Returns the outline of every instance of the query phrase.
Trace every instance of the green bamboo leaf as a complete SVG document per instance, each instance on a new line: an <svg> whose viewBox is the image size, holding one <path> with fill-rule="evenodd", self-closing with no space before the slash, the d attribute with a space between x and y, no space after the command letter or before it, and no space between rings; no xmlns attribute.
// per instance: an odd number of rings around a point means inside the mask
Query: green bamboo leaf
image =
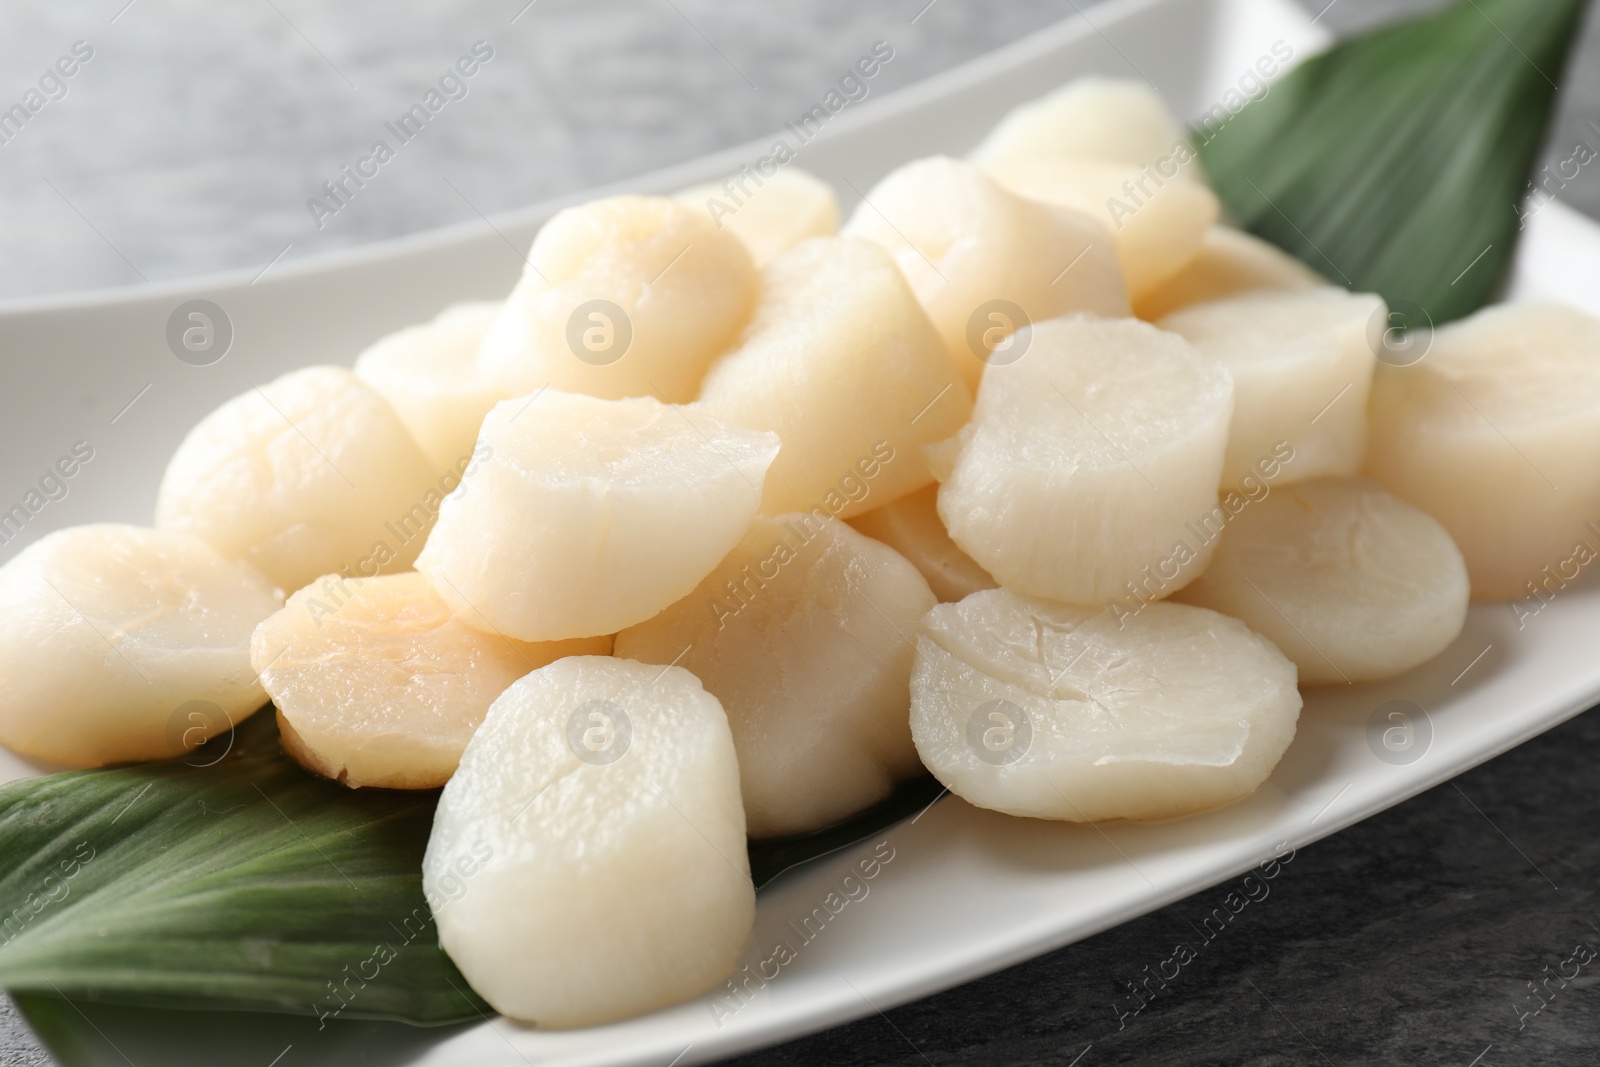
<svg viewBox="0 0 1600 1067"><path fill-rule="evenodd" d="M487 1010L440 948L419 877L437 794L348 789L307 774L282 754L270 709L180 761L55 775L0 787L0 988L162 1006L206 1007L439 1024L478 1018Z"/></svg>
<svg viewBox="0 0 1600 1067"><path fill-rule="evenodd" d="M945 793L944 787L930 775L923 775L902 784L884 801L837 824L810 833L750 842L748 849L752 879L757 888L764 886L786 870L858 843L901 821L924 810Z"/></svg>
<svg viewBox="0 0 1600 1067"><path fill-rule="evenodd" d="M438 946L419 875L438 793L348 789L309 775L283 754L270 709L180 761L60 774L0 787L0 855L8 859L0 880L0 988L162 1008L262 1011L347 1019L388 1019L425 1026L479 1019L490 1011ZM944 790L926 775L904 784L882 803L823 831L749 844L752 877L759 888L785 870L852 845L930 806Z"/></svg>
<svg viewBox="0 0 1600 1067"><path fill-rule="evenodd" d="M1554 97L1587 0L1464 0L1439 12L1343 42L1304 63L1229 120L1195 128L1195 143L1219 196L1238 223L1351 289L1379 293L1409 316L1420 310L1437 324L1465 316L1492 300L1503 280L1522 224L1519 212L1548 126Z"/></svg>

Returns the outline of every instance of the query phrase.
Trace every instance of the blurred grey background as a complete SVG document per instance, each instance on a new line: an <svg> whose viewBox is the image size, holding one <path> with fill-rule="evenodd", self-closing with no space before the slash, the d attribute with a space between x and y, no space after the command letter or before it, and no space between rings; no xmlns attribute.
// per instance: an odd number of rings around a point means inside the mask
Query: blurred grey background
<svg viewBox="0 0 1600 1067"><path fill-rule="evenodd" d="M337 5L304 0L241 0L227 5L188 0L36 0L0 10L0 109L10 108L78 40L94 50L65 88L0 147L0 301L182 277L221 269L252 268L467 220L690 158L775 131L875 39L890 39L897 54L873 85L878 95L931 75L1065 18L1080 18L1100 0L882 0L778 0L740 5L702 0L457 0L429 4L347 0ZM441 116L319 231L304 203L480 39L490 42L496 54ZM1565 160L1580 141L1600 150L1600 24L1592 18L1568 74L1547 157ZM1300 0L1327 27L1344 34L1438 4L1432 0ZM50 1063L0 995L0 1067ZM1574 206L1600 217L1600 168L1587 168L1561 195Z"/></svg>
<svg viewBox="0 0 1600 1067"><path fill-rule="evenodd" d="M7 6L0 20L0 110L14 103L78 40L94 49L59 99L49 103L0 149L0 299L172 279L227 268L250 268L462 221L690 158L775 131L874 39L891 39L897 56L873 85L877 94L914 82L1095 5L1092 0L933 1L770 0L757 5L688 0L462 0L445 3L272 0L217 4L191 0L38 0ZM477 40L490 41L496 56L469 83L469 95L449 106L340 213L317 229L305 204L340 167L364 154L381 131ZM1578 62L1567 80L1564 111L1553 146L1565 159L1579 138L1599 148L1600 62ZM1434 3L1405 0L1302 0L1329 27L1343 33ZM1600 168L1590 168L1567 190L1570 201L1600 214Z"/></svg>

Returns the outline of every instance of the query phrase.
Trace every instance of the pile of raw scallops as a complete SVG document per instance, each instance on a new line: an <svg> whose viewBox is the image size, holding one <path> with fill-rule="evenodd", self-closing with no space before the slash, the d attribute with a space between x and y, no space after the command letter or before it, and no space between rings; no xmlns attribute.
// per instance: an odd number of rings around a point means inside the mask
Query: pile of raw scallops
<svg viewBox="0 0 1600 1067"><path fill-rule="evenodd" d="M522 277L505 302L462 305L377 342L346 367L309 366L228 401L193 428L165 470L152 528L98 524L51 533L0 567L0 740L21 754L74 767L169 758L204 739L173 711L205 700L222 731L272 702L285 750L309 770L356 788L443 789L423 870L443 946L478 992L505 1015L555 1028L612 1021L698 995L723 980L742 953L755 911L745 841L818 830L876 803L925 768L966 802L1018 816L1075 821L1165 819L1233 803L1261 786L1294 738L1303 686L1360 683L1407 672L1452 644L1470 599L1523 597L1600 511L1600 323L1561 306L1499 306L1437 331L1424 357L1397 358L1383 300L1333 287L1278 251L1225 225L1181 129L1143 85L1087 79L1011 113L970 157L914 160L873 186L841 229L834 190L794 168L753 171L672 197L615 196L561 211L537 234ZM465 893L431 893L469 868Z"/></svg>

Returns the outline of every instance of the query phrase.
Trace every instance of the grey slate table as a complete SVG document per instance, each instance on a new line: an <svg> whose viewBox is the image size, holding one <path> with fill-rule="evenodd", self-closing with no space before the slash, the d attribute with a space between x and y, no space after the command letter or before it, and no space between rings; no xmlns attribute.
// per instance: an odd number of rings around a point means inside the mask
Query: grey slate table
<svg viewBox="0 0 1600 1067"><path fill-rule="evenodd" d="M867 41L892 36L898 53L874 91L910 83L1091 6L1091 0L898 0L870 5L848 0L794 0L738 5L692 0L451 0L447 3L151 0L37 1L0 10L0 102L10 104L79 39L95 53L21 134L0 145L0 300L172 278L308 255L472 218L684 159L773 131ZM1559 1065L1600 1063L1600 959L1563 985L1544 982L1582 943L1600 948L1600 716L1587 715L1433 791L1303 851L1250 910L1137 1015L1127 1016L1127 985L1164 958L1226 891L1222 886L1087 941L914 1004L731 1062L747 1067L797 1064L1359 1064ZM304 202L395 109L479 38L492 40L497 53L448 124L438 124L347 209L315 228ZM1600 25L1590 25L1568 78L1549 158L1566 158L1578 140L1599 148ZM1419 0L1301 0L1339 33L1435 5ZM0 996L0 1067L50 1063ZM1586 169L1562 197L1600 217L1600 169Z"/></svg>

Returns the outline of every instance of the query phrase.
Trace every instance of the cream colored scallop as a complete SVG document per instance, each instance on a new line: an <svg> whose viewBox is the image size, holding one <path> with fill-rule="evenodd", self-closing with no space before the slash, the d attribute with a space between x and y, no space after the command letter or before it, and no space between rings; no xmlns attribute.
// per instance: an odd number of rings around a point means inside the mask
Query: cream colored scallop
<svg viewBox="0 0 1600 1067"><path fill-rule="evenodd" d="M892 254L962 372L969 389L976 390L983 369L1002 337L1029 321L1042 321L1074 310L1121 318L1131 313L1112 235L1098 219L1076 210L1021 197L1005 189L974 164L945 157L929 157L898 168L869 191L842 232L874 242Z"/></svg>
<svg viewBox="0 0 1600 1067"><path fill-rule="evenodd" d="M76 767L175 757L249 717L267 700L249 661L249 637L255 625L278 609L282 596L252 568L225 560L198 538L187 534L114 524L72 527L44 536L0 567L0 741L18 753Z"/></svg>
<svg viewBox="0 0 1600 1067"><path fill-rule="evenodd" d="M608 658L572 657L527 674L496 699L441 796L423 864L423 882L443 947L471 985L502 1015L546 1028L589 1026L624 1019L689 999L720 984L734 967L752 929L755 899L747 858L739 769L725 714L686 670Z"/></svg>
<svg viewBox="0 0 1600 1067"><path fill-rule="evenodd" d="M725 708L738 754L749 835L758 839L823 829L887 797L896 783L921 771L907 725L909 681L913 650L909 637L936 599L914 567L893 550L832 519L796 514L757 520L735 548L691 594L653 618L617 635L617 656L652 663L675 663L697 676Z"/></svg>
<svg viewBox="0 0 1600 1067"><path fill-rule="evenodd" d="M757 509L765 475L780 447L775 436L725 423L695 406L676 407L648 398L606 400L550 390L498 404L485 419L480 441L489 457L442 504L438 523L416 563L451 607L469 625L527 641L549 641L609 634L649 618L690 592L738 541Z"/></svg>
<svg viewBox="0 0 1600 1067"><path fill-rule="evenodd" d="M277 712L284 749L306 768L350 786L423 789L442 786L454 772L464 749L494 699L516 679L561 657L610 654L611 637L528 644L474 629L456 617L423 574L411 572L362 580L330 575L294 594L283 608L255 629L249 658Z"/></svg>
<svg viewBox="0 0 1600 1067"><path fill-rule="evenodd" d="M1301 684L1352 683L1379 680L1400 674L1433 658L1457 637L1465 621L1469 592L1466 567L1447 531L1429 516L1364 479L1326 479L1278 490L1244 510L1227 526L1208 570L1178 595L1181 600L1235 617L1275 643L1296 664Z"/></svg>
<svg viewBox="0 0 1600 1067"><path fill-rule="evenodd" d="M768 474L761 512L767 515L825 507L833 517L847 518L927 485L933 478L919 447L952 435L970 416L971 398L944 344L890 256L878 246L859 239L815 237L779 258L764 272L761 304L740 342L711 369L701 392L701 406L727 422L777 433L783 449ZM860 496L841 494L841 487L865 478L868 491Z"/></svg>
<svg viewBox="0 0 1600 1067"><path fill-rule="evenodd" d="M1048 321L1018 333L1025 345L1015 363L987 367L972 423L955 439L933 450L936 461L949 463L938 497L938 512L955 542L1003 586L1027 594L1080 604L1101 604L1124 595L1153 568L1165 568L1163 594L1177 590L1203 569L1214 544L1196 544L1186 524L1214 509L1233 402L1233 385L1225 369L1181 338L1133 319L1102 320L1079 316Z"/></svg>
<svg viewBox="0 0 1600 1067"><path fill-rule="evenodd" d="M748 169L719 183L708 183L683 190L673 197L682 203L702 209L712 221L742 241L759 269L807 238L834 235L839 227L839 203L834 189L827 182L791 165L765 177Z"/></svg>
<svg viewBox="0 0 1600 1067"><path fill-rule="evenodd" d="M1306 290L1329 284L1300 261L1250 234L1224 225L1214 225L1208 230L1198 254L1181 269L1143 296L1133 310L1139 317L1152 322L1188 306L1262 290Z"/></svg>
<svg viewBox="0 0 1600 1067"><path fill-rule="evenodd" d="M1326 476L1350 476L1359 469L1366 451L1366 409L1375 362L1368 329L1382 319L1386 309L1382 297L1327 287L1307 290L1254 292L1188 307L1160 321L1161 328L1184 336L1201 351L1222 363L1233 377L1235 402L1222 481L1223 487L1241 487L1261 478L1262 466L1287 451L1293 458L1284 463L1275 483L1281 485Z"/></svg>
<svg viewBox="0 0 1600 1067"><path fill-rule="evenodd" d="M476 373L477 348L502 306L499 302L468 302L451 305L426 324L409 327L382 338L357 356L354 374L389 402L440 474L450 470L458 474L471 454L484 416L493 405L511 395L491 386Z"/></svg>
<svg viewBox="0 0 1600 1067"><path fill-rule="evenodd" d="M1106 224L1114 240L1130 297L1136 305L1201 254L1207 234L1219 218L1220 206L1215 194L1199 182L1184 179L1176 162L1164 169L1140 169L1121 163L1084 160L1033 159L991 163L986 168L1005 186L1022 195L1080 211Z"/></svg>
<svg viewBox="0 0 1600 1067"><path fill-rule="evenodd" d="M325 573L393 571L407 569L420 548L435 514L425 502L437 472L389 404L347 369L313 365L236 396L201 420L179 445L164 474L156 504L156 526L199 536L226 558L252 564L285 591L294 591Z"/></svg>
<svg viewBox="0 0 1600 1067"><path fill-rule="evenodd" d="M710 362L734 340L752 311L759 275L743 243L729 231L719 230L704 212L664 197L616 196L562 210L541 229L532 246L524 274L485 337L479 355L479 372L506 396L528 395L544 387L610 399L647 396L674 403L692 400Z"/></svg>
<svg viewBox="0 0 1600 1067"><path fill-rule="evenodd" d="M974 592L995 587L994 579L951 539L937 511L938 486L932 485L883 506L855 517L849 522L856 530L893 548L917 568L941 603L958 601Z"/></svg>
<svg viewBox="0 0 1600 1067"><path fill-rule="evenodd" d="M1366 472L1394 494L1426 511L1446 527L1465 558L1475 599L1504 599L1545 593L1545 567L1558 568L1590 534L1588 524L1600 517L1600 423L1600 320L1552 303L1494 306L1435 332L1428 353L1410 366L1380 365L1373 384Z"/></svg>
<svg viewBox="0 0 1600 1067"><path fill-rule="evenodd" d="M1148 604L1136 615L1030 599L1003 589L983 592L930 611L920 631L912 687L912 732L924 763L949 789L972 804L1016 815L1078 822L1117 819L1157 820L1207 811L1248 796L1266 780L1294 737L1301 704L1294 667L1271 643L1234 619L1200 608L1167 602Z"/></svg>
<svg viewBox="0 0 1600 1067"><path fill-rule="evenodd" d="M1084 77L1071 81L1050 94L1017 107L1007 114L973 153L974 159L983 164L1001 164L1019 159L1099 160L1140 167L1170 157L1188 142L1184 132L1159 95L1143 80ZM1203 181L1196 164L1185 168L1185 176Z"/></svg>

